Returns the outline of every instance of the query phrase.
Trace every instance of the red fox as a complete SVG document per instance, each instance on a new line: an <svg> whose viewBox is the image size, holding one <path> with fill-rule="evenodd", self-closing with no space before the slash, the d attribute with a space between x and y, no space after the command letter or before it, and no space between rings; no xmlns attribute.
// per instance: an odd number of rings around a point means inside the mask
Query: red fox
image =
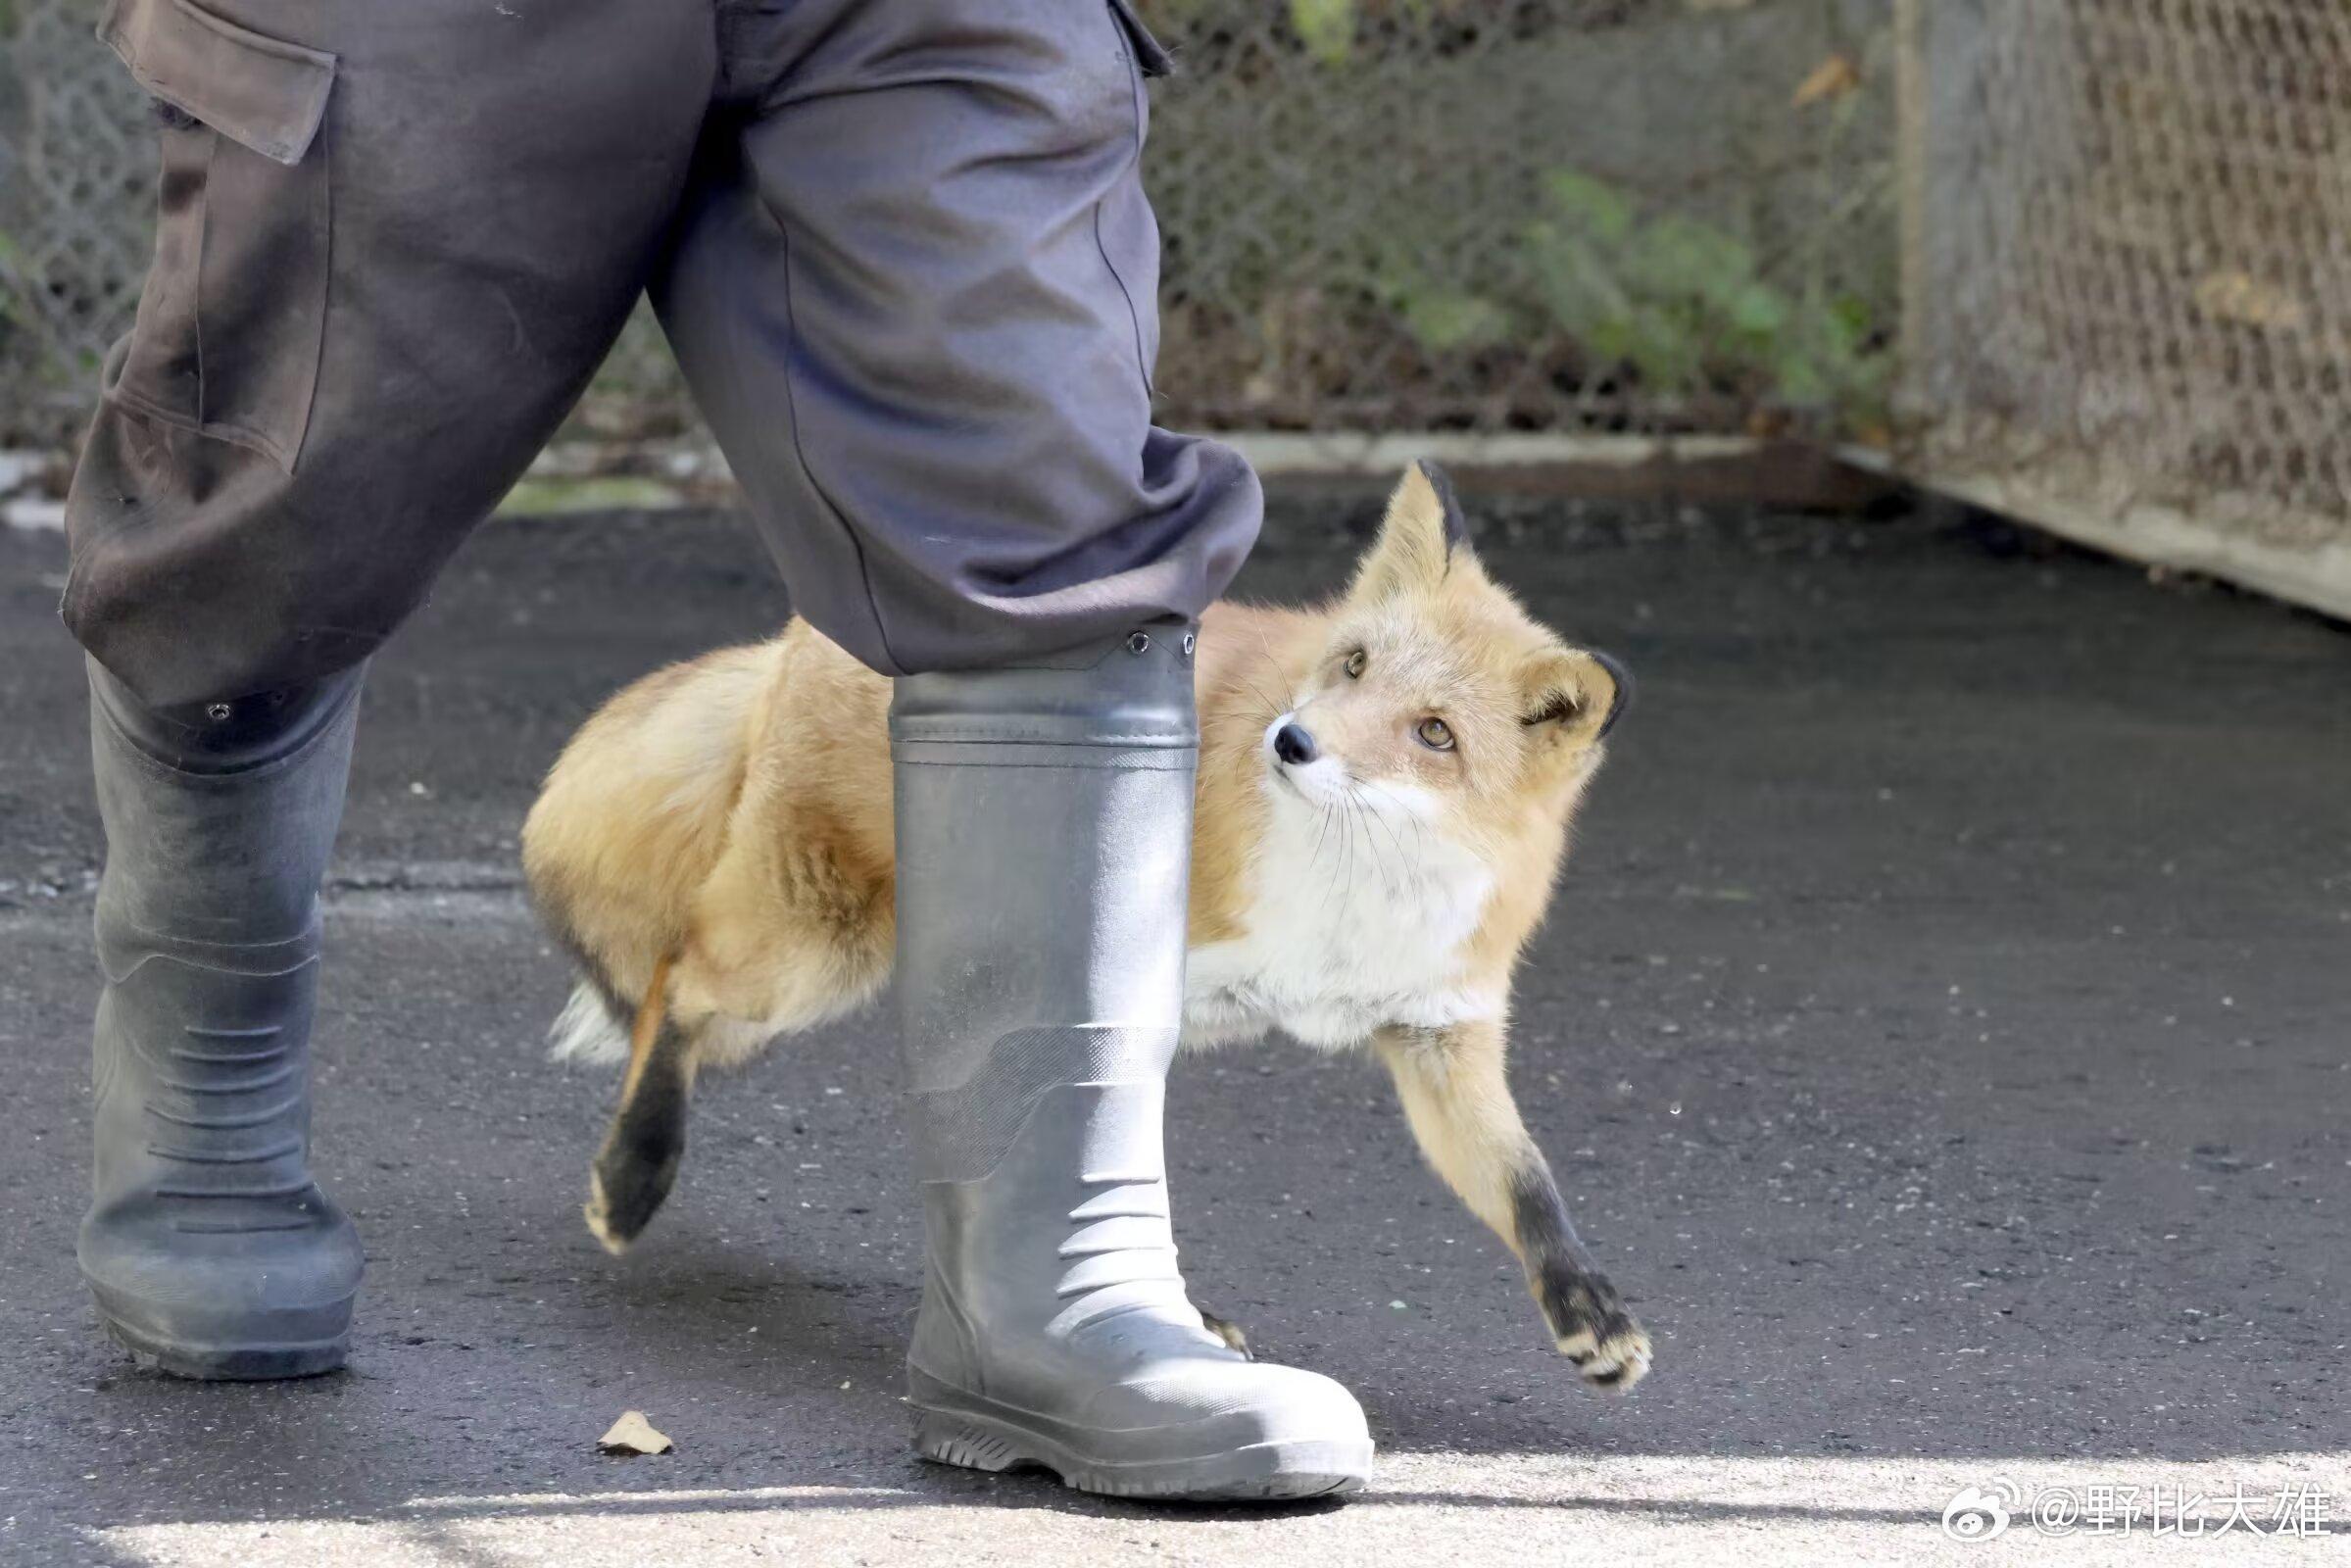
<svg viewBox="0 0 2351 1568"><path fill-rule="evenodd" d="M1409 1125L1433 1168L1517 1254L1557 1346L1594 1386L1627 1389L1648 1370L1650 1344L1576 1236L1546 1162L1521 1121L1504 1073L1512 969L1548 904L1574 813L1631 688L1622 667L1539 626L1476 561L1451 486L1425 463L1404 474L1374 543L1343 595L1314 610L1214 605L1200 621L1196 665L1200 727L1184 1045L1207 1047L1280 1031L1320 1050L1371 1048L1393 1075ZM619 1105L591 1172L588 1225L616 1253L637 1237L674 1183L695 1077L867 1003L885 983L895 949L889 683L798 618L769 643L715 652L644 677L587 721L554 766L522 835L525 870L542 917L575 956L583 978L555 1029L559 1056L626 1062ZM1210 1320L1240 1349L1239 1330Z"/></svg>

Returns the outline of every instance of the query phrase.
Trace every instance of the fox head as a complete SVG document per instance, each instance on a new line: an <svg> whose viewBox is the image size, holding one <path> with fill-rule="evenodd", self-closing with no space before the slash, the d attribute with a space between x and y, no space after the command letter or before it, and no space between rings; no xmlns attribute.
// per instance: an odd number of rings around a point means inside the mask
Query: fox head
<svg viewBox="0 0 2351 1568"><path fill-rule="evenodd" d="M1261 744L1271 796L1318 809L1360 809L1373 818L1402 819L1487 857L1507 852L1531 831L1561 830L1631 694L1630 675L1608 656L1571 645L1532 619L1512 596L1490 578L1472 552L1459 504L1442 470L1424 462L1407 472L1391 499L1380 533L1344 595L1321 617L1328 635L1313 663L1292 687L1290 708L1265 727Z"/></svg>

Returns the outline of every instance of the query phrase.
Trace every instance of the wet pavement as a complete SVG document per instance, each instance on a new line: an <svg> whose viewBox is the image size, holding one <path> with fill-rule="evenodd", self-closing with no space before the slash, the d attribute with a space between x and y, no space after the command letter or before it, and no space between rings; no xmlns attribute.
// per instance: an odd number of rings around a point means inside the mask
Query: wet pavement
<svg viewBox="0 0 2351 1568"><path fill-rule="evenodd" d="M1334 1373L1361 1395L1383 1451L1380 1481L1358 1501L1254 1513L1118 1505L915 1462L896 1393L920 1244L878 1016L820 1032L704 1091L681 1195L626 1262L605 1258L576 1212L611 1083L545 1064L540 1040L567 979L519 898L514 841L538 773L602 695L661 661L772 629L786 602L745 530L715 513L501 520L484 529L373 675L330 904L316 1133L318 1169L365 1230L371 1267L350 1372L299 1386L191 1387L140 1373L98 1337L71 1262L87 1136L88 916L96 863L77 659L53 617L65 558L57 535L0 531L0 1052L18 1072L0 1167L0 1560L32 1564L564 1564L685 1562L1432 1561L1993 1560L1941 1525L1956 1492L2008 1480L2031 1561L2108 1560L2124 1545L2076 1524L2033 1539L2034 1498L2182 1486L2218 1523L2238 1488L2261 1526L2351 1518L2351 633L2251 597L2153 587L2135 570L1944 517L1805 518L1471 499L1483 555L1545 620L1627 658L1642 682L1520 989L1513 1079L1587 1236L1657 1340L1657 1371L1627 1399L1594 1397L1549 1348L1508 1257L1421 1168L1377 1069L1277 1044L1179 1062L1169 1114L1179 1239L1197 1295L1247 1325L1262 1354ZM1292 597L1336 587L1376 514L1376 496L1283 496L1245 589ZM677 1441L661 1458L602 1458L594 1440L632 1406ZM2271 1562L2289 1545L2235 1530L2198 1555Z"/></svg>

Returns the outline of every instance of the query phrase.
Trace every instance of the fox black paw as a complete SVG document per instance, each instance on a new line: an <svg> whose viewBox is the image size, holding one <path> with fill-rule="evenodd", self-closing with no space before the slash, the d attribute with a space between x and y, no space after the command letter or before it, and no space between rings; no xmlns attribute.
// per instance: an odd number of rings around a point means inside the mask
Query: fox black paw
<svg viewBox="0 0 2351 1568"><path fill-rule="evenodd" d="M624 1156L600 1158L591 1171L590 1197L582 1211L588 1227L610 1253L620 1256L642 1232L670 1192L678 1165L675 1159L650 1165Z"/></svg>
<svg viewBox="0 0 2351 1568"><path fill-rule="evenodd" d="M1588 1383L1615 1393L1629 1389L1646 1374L1652 1361L1648 1337L1622 1304L1606 1279L1593 1275L1573 1274L1544 1279L1536 1291L1559 1351L1571 1360Z"/></svg>

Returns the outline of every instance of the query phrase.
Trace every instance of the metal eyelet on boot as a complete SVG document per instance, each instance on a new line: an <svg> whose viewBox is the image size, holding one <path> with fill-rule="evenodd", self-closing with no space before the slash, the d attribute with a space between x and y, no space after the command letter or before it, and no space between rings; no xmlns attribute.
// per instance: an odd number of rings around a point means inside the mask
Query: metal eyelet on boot
<svg viewBox="0 0 2351 1568"><path fill-rule="evenodd" d="M226 722L233 716L233 709L229 703L214 703L207 706L205 711L208 718L217 723Z"/></svg>
<svg viewBox="0 0 2351 1568"><path fill-rule="evenodd" d="M1152 644L1148 633L1138 630L1130 635L1126 645L1130 653L1139 656L1148 652Z"/></svg>

